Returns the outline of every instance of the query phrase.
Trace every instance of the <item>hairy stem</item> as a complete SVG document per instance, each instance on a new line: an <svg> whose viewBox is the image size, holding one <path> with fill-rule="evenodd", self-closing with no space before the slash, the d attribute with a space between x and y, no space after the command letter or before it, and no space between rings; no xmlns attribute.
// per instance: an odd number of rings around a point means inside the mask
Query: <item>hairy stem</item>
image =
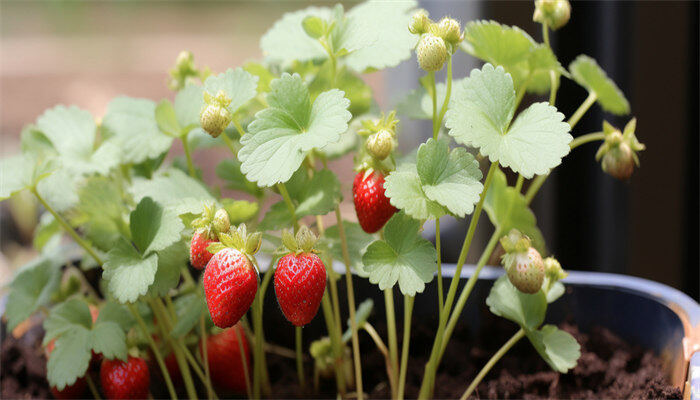
<svg viewBox="0 0 700 400"><path fill-rule="evenodd" d="M435 71L429 72L429 77L431 88L432 113L431 116L432 119L433 137L435 140L437 137L436 133L437 111L437 97L436 84Z"/></svg>
<svg viewBox="0 0 700 400"><path fill-rule="evenodd" d="M303 362L302 349L302 326L295 326L295 343L296 361L297 373L300 385L300 389L302 393L305 391L305 378Z"/></svg>
<svg viewBox="0 0 700 400"><path fill-rule="evenodd" d="M384 295L386 312L387 326L387 331L389 346L389 353L391 368L391 372L389 378L392 394L392 398L396 398L396 394L398 377L398 348L396 327L395 310L393 296L393 287L384 290Z"/></svg>
<svg viewBox="0 0 700 400"><path fill-rule="evenodd" d="M181 139L182 144L183 148L186 158L189 175L194 178L195 176L196 178L196 173L192 159L191 152L189 145L188 138L189 134L185 134Z"/></svg>
<svg viewBox="0 0 700 400"><path fill-rule="evenodd" d="M238 342L239 350L241 356L241 360L243 367L244 376L246 387L246 393L249 399L252 398L252 391L249 372L248 367L248 359L245 353L245 349L243 345L243 339L238 328L234 327L234 331L236 338ZM207 368L207 375L208 373L208 365Z"/></svg>
<svg viewBox="0 0 700 400"><path fill-rule="evenodd" d="M90 391L92 395L95 400L101 400L98 389L93 380L89 372L85 374L86 381L88 385Z"/></svg>
<svg viewBox="0 0 700 400"><path fill-rule="evenodd" d="M567 122L570 126L572 130L578 122L587 111L595 102L597 100L597 96L594 92L590 92L588 96L580 106L569 119Z"/></svg>
<svg viewBox="0 0 700 400"><path fill-rule="evenodd" d="M447 65L446 80L446 93L444 101L437 119L433 125L433 139L437 139L439 131L442 126L442 122L450 101L451 95L453 77L452 70L452 55L448 53ZM438 97L436 92L434 98Z"/></svg>
<svg viewBox="0 0 700 400"><path fill-rule="evenodd" d="M288 192L284 183L278 183L277 187L284 200L285 203L292 217L295 232L299 230L300 226L298 220L296 216L296 212L294 204Z"/></svg>
<svg viewBox="0 0 700 400"><path fill-rule="evenodd" d="M443 281L442 269L441 256L441 248L440 225L440 218L436 218L435 235L435 243L437 259L437 275L438 297L439 316L442 316L444 304Z"/></svg>
<svg viewBox="0 0 700 400"><path fill-rule="evenodd" d="M225 132L220 135L228 148L231 152L234 158L237 158L237 151L232 141Z"/></svg>
<svg viewBox="0 0 700 400"><path fill-rule="evenodd" d="M206 330L205 325L204 315L202 315L199 322L201 335L202 350L202 354L205 377L207 385L207 393L208 399L213 399L213 391L211 386L211 382L209 366L208 360L207 341L207 334Z"/></svg>
<svg viewBox="0 0 700 400"><path fill-rule="evenodd" d="M345 392L345 384L344 375L342 372L342 362L343 358L342 353L342 343L335 325L333 311L328 292L325 292L322 298L322 309L324 314L324 318L331 342L335 359L334 362L337 388L342 397Z"/></svg>
<svg viewBox="0 0 700 400"><path fill-rule="evenodd" d="M409 355L412 313L415 297L406 295L404 299L404 316L403 335L402 350L400 370L397 397L399 400L403 400L404 396L405 387L407 370L407 366Z"/></svg>

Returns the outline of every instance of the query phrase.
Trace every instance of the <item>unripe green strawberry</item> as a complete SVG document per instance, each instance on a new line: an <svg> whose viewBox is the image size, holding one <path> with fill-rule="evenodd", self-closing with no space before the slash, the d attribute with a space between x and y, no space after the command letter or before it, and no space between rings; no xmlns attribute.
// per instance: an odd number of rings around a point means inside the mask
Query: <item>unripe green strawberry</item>
<svg viewBox="0 0 700 400"><path fill-rule="evenodd" d="M568 273L564 271L559 262L553 257L548 257L543 260L546 275L550 281L555 282L563 279L567 277Z"/></svg>
<svg viewBox="0 0 700 400"><path fill-rule="evenodd" d="M216 232L227 232L230 227L230 223L229 216L226 210L220 208L215 214L212 224Z"/></svg>
<svg viewBox="0 0 700 400"><path fill-rule="evenodd" d="M620 143L620 144L609 149L603 157L601 164L603 171L612 176L620 180L627 180L633 173L635 164L630 146L625 143Z"/></svg>
<svg viewBox="0 0 700 400"><path fill-rule="evenodd" d="M428 17L427 11L423 9L420 9L414 13L412 17L408 27L409 31L413 34L422 34L427 32L432 22Z"/></svg>
<svg viewBox="0 0 700 400"><path fill-rule="evenodd" d="M553 30L555 30L565 25L570 19L571 6L568 0L535 0L535 11L533 15L533 21L546 25Z"/></svg>
<svg viewBox="0 0 700 400"><path fill-rule="evenodd" d="M519 290L524 293L532 294L538 292L542 286L545 274L543 261L541 256L536 249L530 247L527 252L508 253L503 258L503 265L506 270L507 275L511 283Z"/></svg>
<svg viewBox="0 0 700 400"><path fill-rule="evenodd" d="M366 147L370 155L379 160L384 160L389 156L394 149L395 144L393 135L390 131L383 129L369 137L366 143Z"/></svg>
<svg viewBox="0 0 700 400"><path fill-rule="evenodd" d="M636 123L636 119L632 118L625 127L623 134L611 125L605 120L603 124L603 131L605 135L605 141L598 150L596 154L596 160L601 160L601 166L604 172L620 180L625 180L629 178L633 172L635 165L639 165L639 160L636 152L644 150L645 146L639 142L635 135Z"/></svg>
<svg viewBox="0 0 700 400"><path fill-rule="evenodd" d="M418 63L422 69L428 72L432 72L439 71L443 67L448 55L447 48L445 42L442 38L429 33L422 36L416 49Z"/></svg>
<svg viewBox="0 0 700 400"><path fill-rule="evenodd" d="M200 122L203 129L213 137L218 137L228 126L231 122L233 117L231 113L227 108L231 101L224 91L220 90L215 97L206 91L204 94L204 98L206 105L202 110L200 114Z"/></svg>
<svg viewBox="0 0 700 400"><path fill-rule="evenodd" d="M459 22L452 18L444 17L438 24L437 29L438 35L444 39L445 41L455 45L463 40L463 36Z"/></svg>

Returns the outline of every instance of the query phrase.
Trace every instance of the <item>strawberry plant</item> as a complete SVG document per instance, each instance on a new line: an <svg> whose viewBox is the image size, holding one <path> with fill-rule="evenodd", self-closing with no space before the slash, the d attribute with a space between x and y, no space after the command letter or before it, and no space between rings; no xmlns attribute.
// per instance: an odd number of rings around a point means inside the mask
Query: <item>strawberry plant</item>
<svg viewBox="0 0 700 400"><path fill-rule="evenodd" d="M1 160L0 199L25 191L32 193L45 210L34 241L39 257L18 271L11 284L5 315L10 330L35 313L42 313L48 357L47 378L56 397L82 396L88 388L95 398L143 398L162 379L170 398L245 394L252 399L270 395L273 382L267 370L264 314L281 312L294 328L296 348L284 353L295 359L302 396L318 389L320 378L334 379L338 396L364 398L361 353L359 335L367 334L386 360L386 378L393 398L405 398L413 304L428 284L437 286L436 332L418 397L431 398L441 360L480 272L497 250L506 273L495 282L485 303L492 313L516 323L518 329L465 388L467 398L494 364L519 340L526 338L554 371L565 372L576 365L580 347L570 334L544 323L547 307L564 293L565 271L548 250L529 205L549 175L577 146L602 141L597 157L605 173L628 180L644 147L635 136L634 118L621 131L603 120L601 131L572 137L571 131L594 103L613 115L629 115L630 107L622 92L593 59L581 54L566 68L559 63L549 44L549 31L565 25L571 13L567 0L536 0L533 20L542 25L542 44L523 30L491 21L472 21L465 24L448 17L435 21L413 1L387 2L372 0L347 10L342 7L313 7L284 15L260 40L265 59L217 73L196 65L192 53L181 52L169 74L173 99L115 98L99 118L75 106L50 108L21 132L21 154ZM361 75L398 66L413 55L425 76L394 110L381 110ZM449 286L443 287L440 223L445 215L470 221ZM384 339L370 323L371 299L358 304L352 279L367 279L384 293L387 331ZM400 117L431 120L430 137L413 152L399 155ZM494 227L473 274L459 291L459 280L483 211ZM579 108L568 118L555 107L560 79L571 79L589 92ZM215 169L221 184L205 182L191 154L216 145L231 152ZM354 153L355 182L341 182L329 166L329 161ZM315 318L320 308L328 333L303 349L302 328ZM453 55L461 50L485 62L471 72L453 66ZM357 220L340 212L344 190L351 186ZM403 332L399 342L393 295L404 295ZM272 283L280 309L264 310L263 300ZM313 357L314 387L306 385L305 357ZM435 244L420 236L426 222L435 222ZM175 141L184 149L184 157L169 156ZM83 273L98 270L98 282L90 282ZM338 287L343 275L347 296L341 299ZM341 310L349 314L348 322L341 320ZM444 83L435 74L444 70Z"/></svg>

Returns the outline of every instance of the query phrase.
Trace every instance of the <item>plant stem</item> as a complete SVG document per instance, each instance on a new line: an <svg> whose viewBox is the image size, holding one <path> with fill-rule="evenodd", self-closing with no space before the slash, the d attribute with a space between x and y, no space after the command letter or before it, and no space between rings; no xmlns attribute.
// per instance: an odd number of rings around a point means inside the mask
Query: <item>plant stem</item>
<svg viewBox="0 0 700 400"><path fill-rule="evenodd" d="M325 292L322 298L322 307L325 321L331 342L335 359L334 366L338 391L343 397L345 392L345 385L344 376L341 369L342 367L342 344L335 325L333 311L328 292Z"/></svg>
<svg viewBox="0 0 700 400"><path fill-rule="evenodd" d="M185 134L181 139L182 144L183 148L186 158L188 169L189 174L192 178L196 177L196 173L192 159L191 152L189 145L188 138L189 134Z"/></svg>
<svg viewBox="0 0 700 400"><path fill-rule="evenodd" d="M233 123L235 128L238 130L239 134L240 138L241 137L246 133L242 127L242 126L238 120L236 117L232 118L232 123Z"/></svg>
<svg viewBox="0 0 700 400"><path fill-rule="evenodd" d="M295 341L296 361L297 373L299 381L301 393L305 392L305 378L303 362L302 353L302 326L295 326Z"/></svg>
<svg viewBox="0 0 700 400"><path fill-rule="evenodd" d="M443 281L442 269L441 260L441 251L440 220L439 216L436 220L435 232L437 263L437 274L438 296L439 316L442 316L444 304Z"/></svg>
<svg viewBox="0 0 700 400"><path fill-rule="evenodd" d="M548 27L546 23L542 23L542 30L543 40L546 45L551 48L549 37L549 31Z"/></svg>
<svg viewBox="0 0 700 400"><path fill-rule="evenodd" d="M433 138L436 139L436 133L435 135L436 130L437 114L437 95L436 86L435 71L429 72L431 91L432 111L431 120L432 118Z"/></svg>
<svg viewBox="0 0 700 400"><path fill-rule="evenodd" d="M52 214L55 219L72 238L79 245L101 266L104 264L103 261L86 241L78 235L76 231L48 204L38 192L35 186L31 190L37 199L50 214Z"/></svg>
<svg viewBox="0 0 700 400"><path fill-rule="evenodd" d="M570 126L572 130L580 119L586 112L595 102L597 100L597 96L594 92L590 92L588 96L580 106L569 119L567 122Z"/></svg>
<svg viewBox="0 0 700 400"><path fill-rule="evenodd" d="M477 205L471 219L467 234L465 237L448 293L440 320L436 337L431 351L431 355L426 367L419 395L419 399L427 399L431 395L435 376L437 369L437 356L442 345L444 330L447 323L447 318L450 314L451 308L459 282L462 268L465 262L483 206L486 194L493 178L495 171L498 170L498 162L493 162L490 167L484 183L484 187Z"/></svg>
<svg viewBox="0 0 700 400"><path fill-rule="evenodd" d="M357 396L358 400L362 400L364 396L362 380L362 373L360 357L359 338L355 313L356 313L354 293L348 248L343 222L339 207L337 204L335 210L342 250L343 257L346 271L345 270L348 305L351 325L354 365L357 386Z"/></svg>
<svg viewBox="0 0 700 400"><path fill-rule="evenodd" d="M397 398L401 400L404 398L405 385L409 352L411 327L412 311L415 297L406 295L404 298L404 315L403 336L401 362Z"/></svg>
<svg viewBox="0 0 700 400"><path fill-rule="evenodd" d="M207 387L207 393L208 399L213 399L213 390L212 392L210 373L208 360L207 341L207 335L205 325L204 315L202 315L199 322L201 334L202 350L202 354L205 376Z"/></svg>
<svg viewBox="0 0 700 400"><path fill-rule="evenodd" d="M88 371L85 376L89 389L92 395L95 400L101 400L101 398L99 394L99 392L89 372L90 371Z"/></svg>
<svg viewBox="0 0 700 400"><path fill-rule="evenodd" d="M519 174L516 182L515 189L518 192L520 192L522 188L522 186L524 182L524 176L520 174Z"/></svg>
<svg viewBox="0 0 700 400"><path fill-rule="evenodd" d="M553 106L555 106L556 98L558 90L558 86L559 86L557 79L557 73L554 71L550 71L550 89L549 104Z"/></svg>
<svg viewBox="0 0 700 400"><path fill-rule="evenodd" d="M159 349L155 343L153 337L149 334L147 326L133 304L127 304L130 311L136 320L141 330L143 335L147 340L154 354L166 383L166 386L171 397L174 400L178 398L169 373Z"/></svg>
<svg viewBox="0 0 700 400"><path fill-rule="evenodd" d="M253 399L260 399L262 376L262 358L264 358L262 332L262 299L259 297L255 299L253 307L253 322L255 338L254 345L254 363L253 386Z"/></svg>
<svg viewBox="0 0 700 400"><path fill-rule="evenodd" d="M300 226L296 216L295 207L291 198L288 192L284 183L277 183L277 187L284 200L285 203L292 217L295 232L299 230Z"/></svg>
<svg viewBox="0 0 700 400"><path fill-rule="evenodd" d="M453 77L452 76L452 55L448 53L447 65L446 80L446 93L445 98L440 111L437 121L433 125L433 139L437 139L439 131L442 126L442 122L450 101L451 95ZM437 92L434 96L437 97Z"/></svg>
<svg viewBox="0 0 700 400"><path fill-rule="evenodd" d="M394 301L393 298L393 287L384 290L384 294L387 324L387 331L389 347L389 352L391 368L390 375L390 383L392 395L392 398L396 398L396 394L398 377L398 348L396 326Z"/></svg>
<svg viewBox="0 0 700 400"><path fill-rule="evenodd" d="M237 152L233 143L224 131L221 135L222 138L234 157L235 158L237 158Z"/></svg>
<svg viewBox="0 0 700 400"><path fill-rule="evenodd" d="M389 351L385 344L380 336L369 322L365 322L363 328L370 336L379 350L385 358L388 367L390 367L389 357Z"/></svg>
<svg viewBox="0 0 700 400"><path fill-rule="evenodd" d="M511 347L517 343L521 338L525 336L525 331L521 328L491 357L487 363L481 370L459 400L466 400L475 389L489 371Z"/></svg>
<svg viewBox="0 0 700 400"><path fill-rule="evenodd" d="M249 373L248 368L248 359L246 356L245 349L243 345L242 337L238 328L234 326L234 332L236 336L237 342L238 340L239 351L241 355L241 360L243 368L245 382L246 384L246 393L248 398L252 398L252 392ZM207 366L207 374L209 374L208 365Z"/></svg>

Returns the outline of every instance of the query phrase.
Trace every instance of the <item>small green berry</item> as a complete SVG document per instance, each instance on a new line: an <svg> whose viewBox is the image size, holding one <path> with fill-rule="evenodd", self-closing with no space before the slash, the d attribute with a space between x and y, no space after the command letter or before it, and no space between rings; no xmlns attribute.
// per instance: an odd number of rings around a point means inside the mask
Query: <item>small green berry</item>
<svg viewBox="0 0 700 400"><path fill-rule="evenodd" d="M422 34L427 32L431 23L426 10L420 9L414 13L412 17L408 27L409 31L413 34Z"/></svg>
<svg viewBox="0 0 700 400"><path fill-rule="evenodd" d="M553 30L555 30L565 25L570 20L571 6L568 0L535 0L535 11L533 15L533 21L546 25Z"/></svg>
<svg viewBox="0 0 700 400"><path fill-rule="evenodd" d="M634 170L635 165L639 165L639 160L636 152L644 150L646 146L639 142L635 135L636 123L636 119L633 118L625 127L622 133L604 120L603 129L606 138L596 154L596 160L601 160L601 166L604 172L618 179L623 180L629 179Z"/></svg>
<svg viewBox="0 0 700 400"><path fill-rule="evenodd" d="M218 137L232 121L232 116L230 112L227 108L231 101L225 93L224 91L219 91L215 97L207 92L204 93L204 99L206 104L200 115L200 122L203 129L213 137Z"/></svg>
<svg viewBox="0 0 700 400"><path fill-rule="evenodd" d="M223 209L219 209L215 214L212 224L216 232L227 232L230 227L230 222L228 213Z"/></svg>
<svg viewBox="0 0 700 400"><path fill-rule="evenodd" d="M531 247L525 252L507 253L503 258L502 262L509 280L518 290L524 293L531 294L537 293L541 288L544 281L545 273L544 263L540 254L536 249Z"/></svg>
<svg viewBox="0 0 700 400"><path fill-rule="evenodd" d="M463 36L459 22L456 20L451 18L445 17L439 22L437 30L439 32L439 36L443 38L447 42L453 45L457 44L463 40Z"/></svg>
<svg viewBox="0 0 700 400"><path fill-rule="evenodd" d="M394 149L394 139L392 133L386 129L382 129L369 137L366 143L366 148L371 155L379 160L384 160L389 156Z"/></svg>
<svg viewBox="0 0 700 400"><path fill-rule="evenodd" d="M439 71L443 66L448 56L447 49L445 42L442 38L429 33L422 36L416 50L418 62L421 68L426 71L431 72Z"/></svg>

